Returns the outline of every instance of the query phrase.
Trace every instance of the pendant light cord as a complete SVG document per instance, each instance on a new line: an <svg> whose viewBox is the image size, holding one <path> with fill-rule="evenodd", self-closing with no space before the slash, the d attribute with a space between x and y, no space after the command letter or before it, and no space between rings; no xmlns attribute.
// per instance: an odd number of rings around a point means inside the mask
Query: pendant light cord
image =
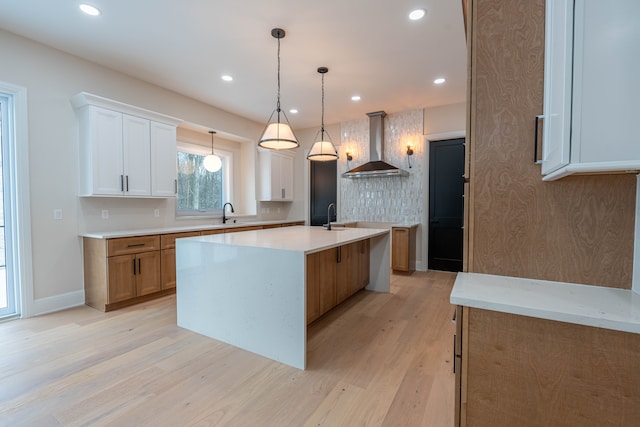
<svg viewBox="0 0 640 427"><path fill-rule="evenodd" d="M324 103L325 99L324 82L324 73L322 73L322 93L321 100L322 98L321 121L321 137L323 141L324 139L324 131L325 133L324 124Z"/></svg>
<svg viewBox="0 0 640 427"><path fill-rule="evenodd" d="M277 103L278 121L279 123L279 116L281 108L280 105L280 38L278 38L277 61Z"/></svg>

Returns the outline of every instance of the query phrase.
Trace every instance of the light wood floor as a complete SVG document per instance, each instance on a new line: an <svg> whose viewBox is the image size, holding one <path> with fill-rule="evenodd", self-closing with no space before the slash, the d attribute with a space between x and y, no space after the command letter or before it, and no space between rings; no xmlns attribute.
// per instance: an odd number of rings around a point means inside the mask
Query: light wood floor
<svg viewBox="0 0 640 427"><path fill-rule="evenodd" d="M447 302L456 274L440 272L417 272L410 276L393 276L390 295L361 291L313 324L308 331L308 370L301 371L176 327L175 295L110 313L103 313L88 307L79 307L54 314L0 324L0 426L213 426L222 425L245 426L452 426L454 413L452 361L453 327L451 320L453 307Z"/></svg>

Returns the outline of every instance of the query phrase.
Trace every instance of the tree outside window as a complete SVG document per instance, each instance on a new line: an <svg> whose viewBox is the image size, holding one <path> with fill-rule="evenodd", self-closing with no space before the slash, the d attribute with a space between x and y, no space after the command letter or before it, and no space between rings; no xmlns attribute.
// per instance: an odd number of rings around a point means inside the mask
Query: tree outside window
<svg viewBox="0 0 640 427"><path fill-rule="evenodd" d="M206 170L203 165L203 161L205 156L201 155L178 151L178 189L177 208L179 213L189 213L218 211L222 209L224 184L223 179L225 167L227 167L225 157L222 157L222 168L218 171L213 173Z"/></svg>

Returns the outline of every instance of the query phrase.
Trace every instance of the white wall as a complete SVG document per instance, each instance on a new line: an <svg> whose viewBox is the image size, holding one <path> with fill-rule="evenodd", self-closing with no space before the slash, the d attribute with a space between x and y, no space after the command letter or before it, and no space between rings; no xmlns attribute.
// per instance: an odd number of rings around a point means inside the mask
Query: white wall
<svg viewBox="0 0 640 427"><path fill-rule="evenodd" d="M30 155L29 154L32 231L34 300L25 302L38 307L34 314L83 303L83 289L81 240L78 236L79 228L99 223L103 229L122 229L176 224L173 214L173 201L143 199L135 200L78 198L78 150L77 119L69 101L72 95L85 91L215 129L221 129L238 137L256 141L264 126L164 89L113 71L62 52L0 30L0 54L2 61L0 80L27 88ZM103 227L104 221L100 219L101 209L110 209L110 218ZM63 220L53 220L53 209L63 209ZM153 208L161 209L162 217L154 220ZM200 221L180 222L179 226L204 222Z"/></svg>

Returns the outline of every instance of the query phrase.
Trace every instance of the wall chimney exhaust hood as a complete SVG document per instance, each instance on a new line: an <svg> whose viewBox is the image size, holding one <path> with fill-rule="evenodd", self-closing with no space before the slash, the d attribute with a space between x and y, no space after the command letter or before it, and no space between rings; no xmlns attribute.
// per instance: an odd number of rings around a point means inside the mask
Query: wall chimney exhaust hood
<svg viewBox="0 0 640 427"><path fill-rule="evenodd" d="M384 118L386 114L383 110L378 112L366 113L369 117L370 137L369 141L370 149L370 161L364 164L350 170L342 174L342 178L359 178L380 177L403 176L409 176L408 172L385 162L384 161Z"/></svg>

